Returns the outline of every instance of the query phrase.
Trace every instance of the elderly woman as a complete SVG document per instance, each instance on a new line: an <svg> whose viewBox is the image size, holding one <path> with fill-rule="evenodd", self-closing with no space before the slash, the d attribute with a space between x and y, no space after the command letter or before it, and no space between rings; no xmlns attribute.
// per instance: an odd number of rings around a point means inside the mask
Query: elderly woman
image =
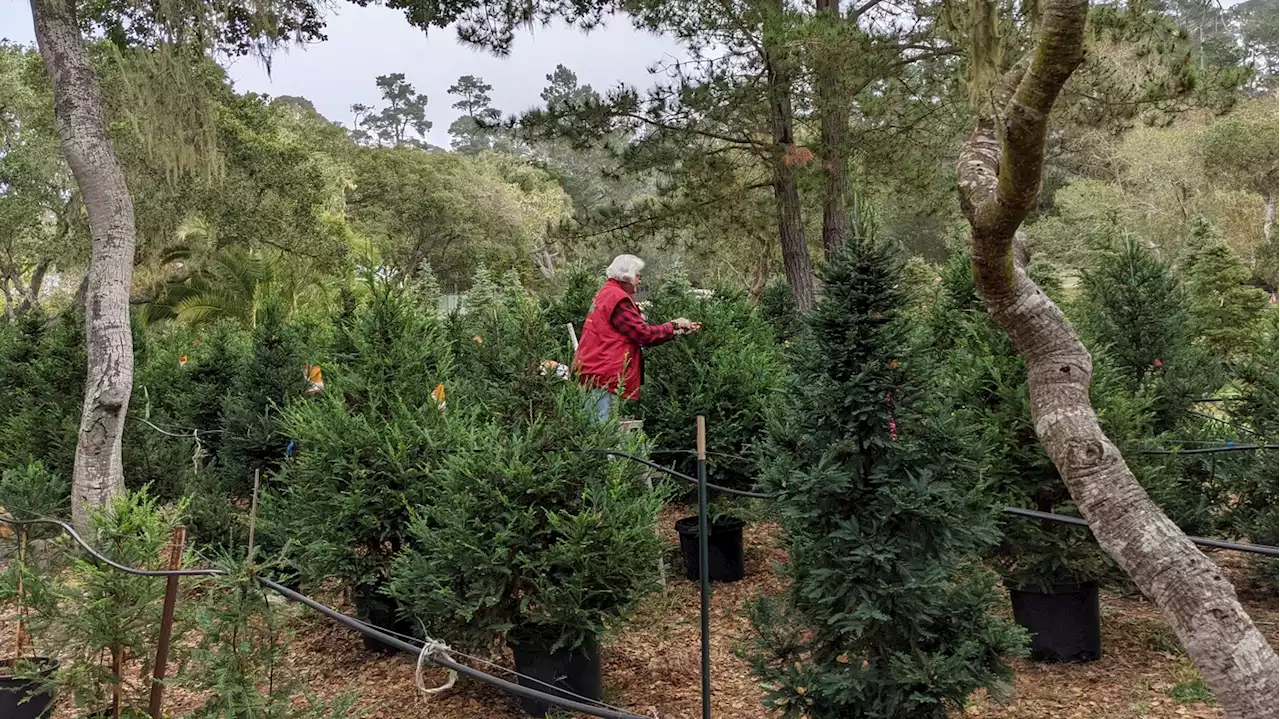
<svg viewBox="0 0 1280 719"><path fill-rule="evenodd" d="M593 403L602 421L607 418L615 395L627 400L637 400L643 376L643 348L662 344L680 335L696 331L701 325L682 318L656 325L648 324L632 297L638 287L645 264L638 256L624 254L616 257L606 270L607 281L595 296L587 316L573 365L582 385L593 390Z"/></svg>

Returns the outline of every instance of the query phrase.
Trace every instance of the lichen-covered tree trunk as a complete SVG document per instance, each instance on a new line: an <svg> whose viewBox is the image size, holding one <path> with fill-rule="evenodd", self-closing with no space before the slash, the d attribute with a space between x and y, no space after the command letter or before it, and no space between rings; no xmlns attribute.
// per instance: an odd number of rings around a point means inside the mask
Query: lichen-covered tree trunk
<svg viewBox="0 0 1280 719"><path fill-rule="evenodd" d="M772 172L772 182L784 267L797 309L802 312L812 309L815 301L815 287L812 263L806 243L795 169L805 161L805 154L797 151L794 139L794 122L790 71L784 53L766 33L765 44L765 60L774 153Z"/></svg>
<svg viewBox="0 0 1280 719"><path fill-rule="evenodd" d="M133 356L129 312L129 298L135 242L134 211L125 179L107 135L101 89L80 33L74 0L31 0L37 43L52 86L55 112L62 148L79 189L88 217L92 248L85 293L87 364L85 396L75 458L72 491L73 522L80 528L86 527L89 509L107 504L122 489L121 438L133 381Z"/></svg>
<svg viewBox="0 0 1280 719"><path fill-rule="evenodd" d="M1059 308L1032 281L1024 270L1029 256L1014 234L1039 197L1049 114L1064 83L1083 59L1083 38L1089 0L1048 0L1043 9L1041 36L1032 56L1010 72L993 96L1000 118L984 115L962 151L957 168L961 205L971 226L972 257L977 285L993 318L1009 335L1026 363L1034 429L1098 541L1163 613L1228 716L1240 719L1272 719L1278 715L1278 663L1276 653L1240 605L1233 588L1213 562L1198 550L1146 495L1115 445L1103 434L1089 398L1092 358Z"/></svg>

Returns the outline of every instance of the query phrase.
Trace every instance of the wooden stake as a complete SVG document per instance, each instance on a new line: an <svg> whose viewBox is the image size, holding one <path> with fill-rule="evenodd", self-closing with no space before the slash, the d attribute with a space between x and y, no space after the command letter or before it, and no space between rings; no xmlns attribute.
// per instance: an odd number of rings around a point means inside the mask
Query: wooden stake
<svg viewBox="0 0 1280 719"><path fill-rule="evenodd" d="M247 561L252 562L253 557L257 506L259 493L260 479L260 470L255 469L249 521L248 550Z"/></svg>
<svg viewBox="0 0 1280 719"><path fill-rule="evenodd" d="M27 541L27 527L19 526L18 571L16 594L18 609L18 618L16 640L16 646L14 658L15 664L22 657L24 645L26 627L23 577L26 569L25 560Z"/></svg>
<svg viewBox="0 0 1280 719"><path fill-rule="evenodd" d="M178 586L179 576L171 575L167 577L166 590L149 704L149 714L152 719L161 719L161 710L163 694L163 683L166 673ZM174 530L171 541L171 551L169 565L169 571L180 570L185 541L185 526L178 525Z"/></svg>

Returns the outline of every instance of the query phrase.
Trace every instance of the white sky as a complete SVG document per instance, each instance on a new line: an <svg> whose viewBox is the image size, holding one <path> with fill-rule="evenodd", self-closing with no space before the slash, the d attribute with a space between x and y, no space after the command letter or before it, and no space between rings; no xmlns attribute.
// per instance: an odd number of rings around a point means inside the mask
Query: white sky
<svg viewBox="0 0 1280 719"><path fill-rule="evenodd" d="M434 145L449 147L448 126L460 113L450 107L454 100L446 91L461 75L474 74L493 86L493 102L506 116L540 104L539 92L558 63L576 72L580 81L602 92L621 82L644 87L652 83L648 70L655 62L685 56L673 40L635 30L623 17L589 34L560 26L521 32L509 56L503 59L458 43L452 29L433 31L429 36L409 26L400 11L342 3L327 21L328 41L281 54L273 60L271 77L253 60L241 59L228 69L237 89L273 95L294 95L309 98L320 112L332 120L350 123L349 105L356 103L376 105L379 97L373 82L377 75L404 72L417 91L429 96L428 117L434 124L428 139ZM27 0L0 0L0 38L22 43L34 43L34 30Z"/></svg>

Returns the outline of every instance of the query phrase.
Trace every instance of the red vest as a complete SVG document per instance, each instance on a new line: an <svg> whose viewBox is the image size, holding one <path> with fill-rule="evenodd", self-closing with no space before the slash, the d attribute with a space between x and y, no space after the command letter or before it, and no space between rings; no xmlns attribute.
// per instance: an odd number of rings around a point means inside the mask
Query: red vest
<svg viewBox="0 0 1280 719"><path fill-rule="evenodd" d="M638 398L642 373L642 359L641 348L616 330L611 323L611 318L616 307L622 302L635 302L617 280L609 279L597 293L585 321L582 334L574 359L574 370L578 373L580 384L592 388L603 388L614 394L619 394L618 384L621 377L624 399L634 400Z"/></svg>

